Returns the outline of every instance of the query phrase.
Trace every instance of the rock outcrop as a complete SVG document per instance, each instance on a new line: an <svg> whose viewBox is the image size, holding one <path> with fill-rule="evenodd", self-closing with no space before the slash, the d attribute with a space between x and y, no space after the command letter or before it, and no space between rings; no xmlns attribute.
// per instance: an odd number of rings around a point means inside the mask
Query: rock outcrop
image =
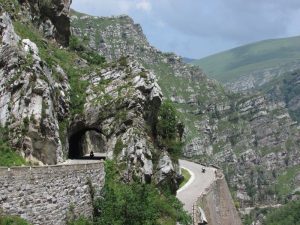
<svg viewBox="0 0 300 225"><path fill-rule="evenodd" d="M168 153L158 149L149 135L155 125L158 111L162 100L162 94L155 75L144 68L137 62L127 57L123 58L97 73L87 74L85 79L89 80L89 84L87 88L87 99L84 108L83 117L73 121L70 127L70 136L74 135L78 138L90 143L90 149L97 149L106 152L109 159L117 158L120 165L125 168L124 173L124 177L137 177L145 182L150 182L154 178L157 184L167 177L172 179L176 188L176 172L174 162L171 161ZM98 142L101 142L101 146L90 141L91 132L98 137ZM161 159L169 159L169 164L160 164ZM158 161L153 160L155 156L158 157ZM81 137L76 135L80 133Z"/></svg>
<svg viewBox="0 0 300 225"><path fill-rule="evenodd" d="M22 19L26 20L30 19L39 29L43 33L46 38L50 38L55 39L59 43L65 46L69 45L70 29L70 19L69 14L70 10L71 0L39 0L41 1L35 0L18 0L22 4L21 9L21 13L24 14Z"/></svg>
<svg viewBox="0 0 300 225"><path fill-rule="evenodd" d="M75 159L80 158L92 151L106 154L109 159L117 159L123 179L127 182L133 179L148 183L153 182L170 186L171 190L176 191L178 184L177 180L178 166L176 161L172 160L168 151L157 144L155 131L157 116L163 96L155 74L146 69L131 57L122 57L105 64L81 58L82 54L60 46L68 43L69 34L68 15L70 1L22 1L15 10L1 13L0 22L1 37L0 56L1 67L0 72L0 124L7 129L11 146L32 163L53 165L62 162L68 158ZM85 54L92 54L88 50ZM92 57L97 57L95 53Z"/></svg>
<svg viewBox="0 0 300 225"><path fill-rule="evenodd" d="M54 71L61 76L61 81L55 80L52 75L54 73L40 57L37 45L28 39L21 39L15 32L10 18L7 13L3 13L0 18L1 36L0 59L1 63L0 76L1 83L0 98L1 105L0 110L0 121L2 126L8 128L12 146L20 150L23 156L32 160L35 158L44 163L49 164L54 164L63 160L62 148L58 130L58 119L69 115L69 89L68 78L58 64Z"/></svg>

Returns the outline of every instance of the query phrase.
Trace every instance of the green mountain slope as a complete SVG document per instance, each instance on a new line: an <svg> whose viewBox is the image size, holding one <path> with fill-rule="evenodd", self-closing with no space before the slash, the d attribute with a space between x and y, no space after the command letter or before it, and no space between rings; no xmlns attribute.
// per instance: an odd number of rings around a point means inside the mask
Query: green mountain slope
<svg viewBox="0 0 300 225"><path fill-rule="evenodd" d="M276 68L281 71L287 71L291 68L300 67L300 36L295 37L267 40L239 47L210 56L197 60L193 61L192 64L198 65L211 77L223 82L232 82L246 75L255 74L259 76L263 71L273 69L272 73L276 72Z"/></svg>

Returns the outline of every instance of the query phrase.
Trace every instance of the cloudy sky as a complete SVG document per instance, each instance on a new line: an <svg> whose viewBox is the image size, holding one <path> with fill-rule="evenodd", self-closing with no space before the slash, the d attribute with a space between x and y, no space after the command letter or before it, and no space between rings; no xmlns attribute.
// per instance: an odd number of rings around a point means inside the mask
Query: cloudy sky
<svg viewBox="0 0 300 225"><path fill-rule="evenodd" d="M136 22L141 24L148 39L151 44L161 50L169 52L174 52L182 56L193 58L200 58L218 52L245 44L266 39L300 35L300 0L73 0L72 6L75 10L97 16L107 16L125 14L130 15Z"/></svg>

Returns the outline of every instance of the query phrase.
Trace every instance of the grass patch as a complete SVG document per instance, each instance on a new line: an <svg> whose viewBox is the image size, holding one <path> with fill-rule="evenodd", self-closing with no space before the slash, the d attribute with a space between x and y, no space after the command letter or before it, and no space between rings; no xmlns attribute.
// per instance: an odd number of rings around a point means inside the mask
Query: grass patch
<svg viewBox="0 0 300 225"><path fill-rule="evenodd" d="M293 64L295 65L299 64L300 37L293 37L291 38L285 38L272 40L268 40L246 45L223 52L197 60L193 61L192 64L199 65L210 76L222 82L230 82L241 77L243 75L248 74L254 71L263 71L263 69L280 67L281 71L283 69L289 70Z"/></svg>
<svg viewBox="0 0 300 225"><path fill-rule="evenodd" d="M0 215L0 225L31 225L28 222L21 218L16 216Z"/></svg>
<svg viewBox="0 0 300 225"><path fill-rule="evenodd" d="M183 182L180 184L179 188L183 187L189 180L191 178L191 174L188 172L189 171L183 168L181 168L181 171L184 178Z"/></svg>
<svg viewBox="0 0 300 225"><path fill-rule="evenodd" d="M5 143L1 141L0 142L0 156L1 154L0 161L0 166L10 167L11 166L17 166L26 165L26 162L24 158L18 154L13 150Z"/></svg>
<svg viewBox="0 0 300 225"><path fill-rule="evenodd" d="M26 165L26 163L25 159L11 148L8 143L8 135L7 137L8 131L4 128L0 128L0 166L9 167L13 166L17 166Z"/></svg>

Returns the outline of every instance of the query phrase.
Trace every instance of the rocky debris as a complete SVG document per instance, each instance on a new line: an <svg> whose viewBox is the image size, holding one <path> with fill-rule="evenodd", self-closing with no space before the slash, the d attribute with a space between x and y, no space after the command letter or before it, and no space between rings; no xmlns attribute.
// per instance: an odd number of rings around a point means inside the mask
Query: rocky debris
<svg viewBox="0 0 300 225"><path fill-rule="evenodd" d="M15 32L8 14L3 13L0 18L1 24L0 24L2 44L0 48L1 55L0 60L2 66L0 70L0 100L1 104L0 111L0 121L2 126L8 127L12 146L20 150L23 156L29 159L38 159L41 163L50 164L54 164L63 160L61 141L60 142L58 128L59 118L65 117L69 112L69 86L67 76L61 68L57 67L57 72L63 77L63 81L56 81L53 76L53 73L40 58L38 49L35 43L26 38L22 40Z"/></svg>

